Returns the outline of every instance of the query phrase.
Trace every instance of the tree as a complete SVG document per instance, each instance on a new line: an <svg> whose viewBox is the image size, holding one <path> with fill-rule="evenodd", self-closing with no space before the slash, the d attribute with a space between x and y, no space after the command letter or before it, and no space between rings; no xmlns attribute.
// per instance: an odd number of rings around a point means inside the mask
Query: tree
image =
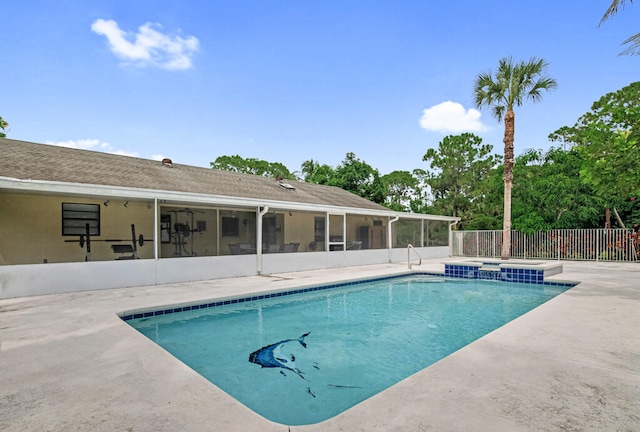
<svg viewBox="0 0 640 432"><path fill-rule="evenodd" d="M479 198L473 202L473 206L468 212L462 227L468 230L499 230L503 222L503 191L504 187L503 174L503 165L499 164L485 175L480 183L478 184L479 190L478 194Z"/></svg>
<svg viewBox="0 0 640 432"><path fill-rule="evenodd" d="M423 200L422 194L422 190L418 176L423 170L414 170L414 172L404 171L394 171L381 177L380 179L385 190L385 199L383 204L387 207L393 210L407 212L416 212L421 206Z"/></svg>
<svg viewBox="0 0 640 432"><path fill-rule="evenodd" d="M270 162L254 158L249 158L245 159L238 155L232 156L219 156L215 161L210 163L211 167L215 169L257 175L276 178L280 177L284 179L295 179L295 175L288 170L283 164L276 162Z"/></svg>
<svg viewBox="0 0 640 432"><path fill-rule="evenodd" d="M640 82L634 82L617 91L606 94L593 104L590 111L581 116L573 127L563 127L549 135L549 140L574 143L583 160L580 176L593 187L596 193L603 197L631 197L640 196L640 140Z"/></svg>
<svg viewBox="0 0 640 432"><path fill-rule="evenodd" d="M303 176L302 180L309 183L328 185L331 180L335 175L335 170L327 164L322 164L312 159L308 160L303 162L301 166L301 172Z"/></svg>
<svg viewBox="0 0 640 432"><path fill-rule="evenodd" d="M640 33L630 37L623 42L623 45L628 45L628 48L621 52L621 55L625 54L634 55L640 55ZM623 9L625 4L625 0L613 0L611 4L608 9L603 16L599 24L602 25L606 21L614 16L618 11L620 5ZM629 3L632 4L634 0L629 0Z"/></svg>
<svg viewBox="0 0 640 432"><path fill-rule="evenodd" d="M385 191L378 170L373 168L365 162L358 159L353 152L349 152L341 164L334 169L326 165L321 165L312 159L302 163L302 171L305 181L339 187L343 189L370 200L374 202L382 204L385 200Z"/></svg>
<svg viewBox="0 0 640 432"><path fill-rule="evenodd" d="M511 209L511 193L513 177L515 120L514 107L520 106L526 101L537 102L541 100L543 91L550 91L556 88L557 84L555 80L545 74L547 63L544 59L532 58L527 62L514 63L511 57L500 59L497 72L494 79L491 73L482 73L477 76L474 85L475 104L477 108L485 107L490 108L494 117L500 122L504 117L504 203L503 226L503 241L501 255L503 260L509 259L510 253Z"/></svg>
<svg viewBox="0 0 640 432"><path fill-rule="evenodd" d="M597 227L603 216L601 211L602 201L594 192L592 188L580 178L579 172L583 163L583 158L576 149L564 150L553 147L546 152L530 150L519 156L514 167L515 174L513 204L513 226L516 230L531 233L539 230L592 228Z"/></svg>
<svg viewBox="0 0 640 432"><path fill-rule="evenodd" d="M482 144L482 138L470 133L465 133L460 135L446 136L439 144L437 149L428 149L422 159L430 164L431 171L427 173L427 181L435 201L434 205L444 214L451 214L455 217L462 217L462 227L469 218L469 213L473 205L481 199L483 194L482 183L497 163L497 156L491 154L493 147L487 144Z"/></svg>
<svg viewBox="0 0 640 432"><path fill-rule="evenodd" d="M0 138L5 138L6 136L6 134L4 132L8 126L8 124L1 116L0 119L0 130L1 128L3 132L0 132Z"/></svg>
<svg viewBox="0 0 640 432"><path fill-rule="evenodd" d="M385 200L384 188L380 180L379 172L364 161L359 160L353 152L349 152L341 164L336 167L334 179L330 183L330 185L341 187L341 188L380 204Z"/></svg>

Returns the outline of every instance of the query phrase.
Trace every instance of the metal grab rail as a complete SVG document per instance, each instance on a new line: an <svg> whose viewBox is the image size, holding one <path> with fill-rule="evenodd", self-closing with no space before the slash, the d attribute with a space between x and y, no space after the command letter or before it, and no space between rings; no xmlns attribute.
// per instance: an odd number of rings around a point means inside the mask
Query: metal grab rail
<svg viewBox="0 0 640 432"><path fill-rule="evenodd" d="M408 255L408 268L410 269L412 268L411 257L410 253L413 248L414 253L415 252L419 259L419 263L417 264L418 266L421 265L422 261L422 257L421 256L415 248L410 244L409 243L407 247Z"/></svg>

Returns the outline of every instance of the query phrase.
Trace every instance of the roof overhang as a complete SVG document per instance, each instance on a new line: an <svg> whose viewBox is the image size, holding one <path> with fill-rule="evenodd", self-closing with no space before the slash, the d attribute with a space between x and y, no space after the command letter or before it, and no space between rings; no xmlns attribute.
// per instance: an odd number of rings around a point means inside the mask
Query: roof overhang
<svg viewBox="0 0 640 432"><path fill-rule="evenodd" d="M244 198L218 195L198 194L172 191L119 187L110 186L36 180L26 180L0 176L0 189L5 191L49 195L67 195L121 199L155 201L165 204L212 205L235 208L255 208L268 206L272 209L294 210L312 212L320 212L334 214L354 214L383 217L398 217L413 219L423 219L458 222L461 218L455 217L398 212L390 210L344 207L260 199Z"/></svg>

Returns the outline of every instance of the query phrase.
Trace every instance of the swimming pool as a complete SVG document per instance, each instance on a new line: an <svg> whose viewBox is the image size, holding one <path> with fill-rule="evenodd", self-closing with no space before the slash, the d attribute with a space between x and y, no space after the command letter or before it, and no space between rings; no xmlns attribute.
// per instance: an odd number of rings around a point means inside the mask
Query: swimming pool
<svg viewBox="0 0 640 432"><path fill-rule="evenodd" d="M292 425L317 423L332 417L432 364L571 287L565 284L531 284L451 279L418 275L386 278L340 286L305 288L283 293L212 302L186 307L170 307L122 317L132 326L249 408L275 422Z"/></svg>

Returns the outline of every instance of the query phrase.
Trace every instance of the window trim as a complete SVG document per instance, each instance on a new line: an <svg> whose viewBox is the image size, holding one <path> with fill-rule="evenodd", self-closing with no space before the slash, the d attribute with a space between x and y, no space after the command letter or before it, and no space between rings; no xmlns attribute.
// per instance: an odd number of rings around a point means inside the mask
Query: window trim
<svg viewBox="0 0 640 432"><path fill-rule="evenodd" d="M89 223L89 234L92 236L100 236L100 204L75 203L63 202L61 216L61 228L62 236L75 236L86 235L86 224Z"/></svg>

